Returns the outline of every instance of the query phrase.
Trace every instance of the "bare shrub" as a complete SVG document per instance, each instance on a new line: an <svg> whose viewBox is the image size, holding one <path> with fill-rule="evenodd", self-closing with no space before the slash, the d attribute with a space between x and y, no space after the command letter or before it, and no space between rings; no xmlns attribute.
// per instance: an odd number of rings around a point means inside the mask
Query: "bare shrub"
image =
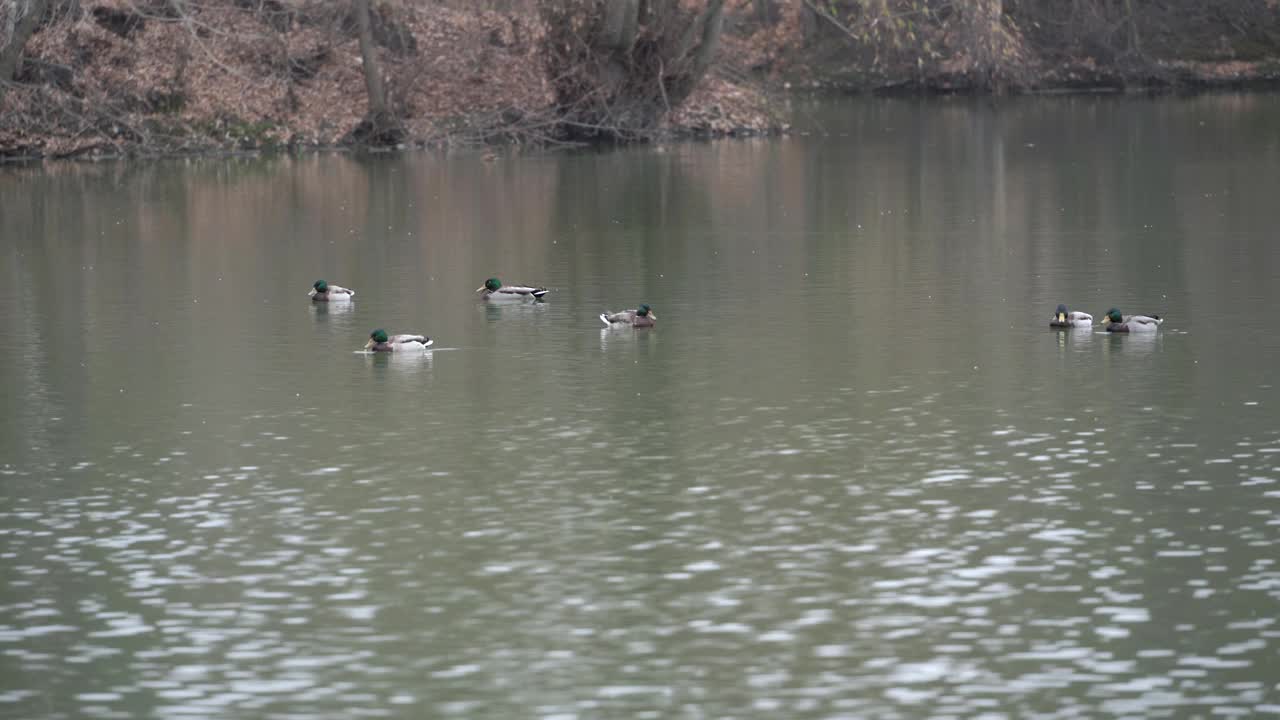
<svg viewBox="0 0 1280 720"><path fill-rule="evenodd" d="M569 137L639 139L652 135L666 115L686 99L705 74L716 52L723 22L724 0L682 3L678 0L539 0L539 12L546 29L542 44L547 72L560 113L560 125Z"/></svg>

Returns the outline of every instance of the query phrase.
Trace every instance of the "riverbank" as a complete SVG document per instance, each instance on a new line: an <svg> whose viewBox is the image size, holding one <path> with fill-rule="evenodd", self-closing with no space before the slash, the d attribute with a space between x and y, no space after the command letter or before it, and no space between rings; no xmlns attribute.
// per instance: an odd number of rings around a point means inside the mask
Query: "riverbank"
<svg viewBox="0 0 1280 720"><path fill-rule="evenodd" d="M976 29L956 14L932 13L920 22L886 30L883 23L901 16L865 15L848 26L829 16L817 16L803 5L782 13L773 25L747 24L747 46L763 48L751 62L758 72L783 79L787 86L844 93L1012 93L1127 91L1135 92L1245 89L1280 90L1280 13L1272 9L1242 18L1168 8L1146 16L1108 17L1088 14L1089 0L1076 0L1073 15L1051 16L1045 12L1064 12L1050 2L1036 11L1036 2L1004 4L1008 13L992 26Z"/></svg>
<svg viewBox="0 0 1280 720"><path fill-rule="evenodd" d="M97 157L320 149L347 146L366 109L362 55L346 6L303 9L276 1L208 0L180 13L165 3L140 4L129 0L97 0L77 6L79 14L48 18L26 45L23 62L0 102L0 159ZM879 52L885 37L854 39L857 30L808 17L802 6L789 6L768 22L757 22L746 3L730 3L716 64L684 102L667 113L660 133L671 136L730 136L786 132L786 94L798 90L849 93L930 93L1154 90L1280 87L1280 60L1267 56L1265 44L1253 43L1253 59L1241 59L1230 44L1195 60L1124 54L1107 59L1046 50L1044 39L1019 33L1003 51L1011 60L991 71L964 44L951 23L920 29L917 41L930 52ZM391 3L374 5L373 33L391 107L404 128L404 147L464 146L487 143L555 144L558 113L549 83L537 16L531 11ZM1187 52L1166 42L1162 52Z"/></svg>
<svg viewBox="0 0 1280 720"><path fill-rule="evenodd" d="M1004 90L1013 93L1127 92L1186 92L1238 90L1280 91L1280 58L1248 61L1234 60L1210 61L1152 59L1147 61L1104 66L1089 58L1064 58L1052 64L1043 64L1029 71L1023 85ZM880 94L913 93L923 94L990 93L971 72L942 67L920 72L904 66L894 71L871 71L859 67L817 68L803 64L790 70L787 87L819 91L855 94Z"/></svg>
<svg viewBox="0 0 1280 720"><path fill-rule="evenodd" d="M22 68L0 103L0 158L66 158L137 154L150 155L262 150L333 148L350 143L349 134L365 115L365 80L358 42L343 13L288 14L280 3L255 4L252 12L233 2L204 2L198 18L140 11L128 0L99 0L78 17L55 20L28 42ZM415 147L496 143L555 143L553 98L543 69L537 24L528 14L433 6L382 6L374 16L374 35L391 105L404 128L404 145ZM783 128L766 83L738 71L731 60L719 63L682 106L669 113L665 131L679 135L767 134Z"/></svg>

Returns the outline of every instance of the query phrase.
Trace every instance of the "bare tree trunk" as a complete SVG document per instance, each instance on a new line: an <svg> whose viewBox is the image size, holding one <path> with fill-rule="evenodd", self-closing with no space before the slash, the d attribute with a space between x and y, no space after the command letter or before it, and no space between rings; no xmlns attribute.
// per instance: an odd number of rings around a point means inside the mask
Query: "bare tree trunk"
<svg viewBox="0 0 1280 720"><path fill-rule="evenodd" d="M605 46L622 52L628 51L634 41L635 32L638 25L639 0L609 0L606 4L602 34Z"/></svg>
<svg viewBox="0 0 1280 720"><path fill-rule="evenodd" d="M774 21L774 7L773 0L753 0L752 3L756 19L762 26L771 25Z"/></svg>
<svg viewBox="0 0 1280 720"><path fill-rule="evenodd" d="M724 0L710 0L709 6L702 16L702 31L691 74L694 83L698 82L709 66L718 47L723 24L723 18Z"/></svg>
<svg viewBox="0 0 1280 720"><path fill-rule="evenodd" d="M639 0L606 0L602 21L601 34L602 44L610 53L604 71L605 85L613 87L625 82L627 74L627 67L624 59L628 57L634 43L639 25L639 15L642 11Z"/></svg>
<svg viewBox="0 0 1280 720"><path fill-rule="evenodd" d="M677 80L668 88L669 100L672 104L679 104L689 95L701 80L709 66L719 45L719 41L723 23L724 0L710 0L705 10L688 26L680 43L676 61L684 66Z"/></svg>
<svg viewBox="0 0 1280 720"><path fill-rule="evenodd" d="M988 74L998 60L998 38L1000 31L1000 19L1002 12L1002 0L974 0L971 9L973 15L970 19L972 36L975 41L974 52L981 72Z"/></svg>
<svg viewBox="0 0 1280 720"><path fill-rule="evenodd" d="M359 43L368 98L368 119L380 118L388 114L385 91L382 78L381 68L377 57L370 19L370 0L353 0L353 7L356 17Z"/></svg>
<svg viewBox="0 0 1280 720"><path fill-rule="evenodd" d="M393 146L405 141L405 130L389 107L380 64L377 55L372 29L370 0L352 0L352 7L356 17L358 38L368 99L367 115L348 135L346 141L357 145L376 146Z"/></svg>
<svg viewBox="0 0 1280 720"><path fill-rule="evenodd" d="M971 0L961 17L967 37L967 45L972 51L974 80L980 85L999 94L1004 91L1006 81L1017 71L1018 61L1016 56L1019 48L1016 40L1003 26L1003 0Z"/></svg>
<svg viewBox="0 0 1280 720"><path fill-rule="evenodd" d="M1125 9L1127 13L1127 21L1129 33L1129 51L1137 57L1142 57L1142 51L1140 39L1137 26L1137 17L1133 5L1132 0L1125 0Z"/></svg>
<svg viewBox="0 0 1280 720"><path fill-rule="evenodd" d="M568 137L609 137L628 140L652 137L665 114L686 99L707 71L718 48L723 25L725 0L699 0L695 3L682 0L537 0L537 8L548 33L541 43L554 92L562 130Z"/></svg>
<svg viewBox="0 0 1280 720"><path fill-rule="evenodd" d="M1080 35L1081 17L1083 14L1082 5L1085 0L1072 0L1071 5L1070 17L1067 27L1067 31L1073 45L1078 45L1080 40Z"/></svg>
<svg viewBox="0 0 1280 720"><path fill-rule="evenodd" d="M0 100L4 96L7 84L13 77L18 68L26 44L35 31L46 10L47 0L0 0Z"/></svg>
<svg viewBox="0 0 1280 720"><path fill-rule="evenodd" d="M619 43L625 43L625 49L630 50L634 45L638 36L641 20L648 10L647 3L642 0L631 0L629 4L630 9L625 13L623 31Z"/></svg>
<svg viewBox="0 0 1280 720"><path fill-rule="evenodd" d="M803 0L800 0L801 27L803 40L806 46L816 39L819 29L819 19L817 11L808 3Z"/></svg>

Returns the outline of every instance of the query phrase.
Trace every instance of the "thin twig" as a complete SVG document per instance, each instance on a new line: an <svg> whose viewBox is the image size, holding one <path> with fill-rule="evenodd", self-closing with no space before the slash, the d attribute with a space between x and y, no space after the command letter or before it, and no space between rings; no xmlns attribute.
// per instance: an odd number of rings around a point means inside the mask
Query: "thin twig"
<svg viewBox="0 0 1280 720"><path fill-rule="evenodd" d="M659 67L657 81L658 87L661 93L662 98L665 110L668 115L671 113L671 109L665 87L664 66L662 58L659 58Z"/></svg>

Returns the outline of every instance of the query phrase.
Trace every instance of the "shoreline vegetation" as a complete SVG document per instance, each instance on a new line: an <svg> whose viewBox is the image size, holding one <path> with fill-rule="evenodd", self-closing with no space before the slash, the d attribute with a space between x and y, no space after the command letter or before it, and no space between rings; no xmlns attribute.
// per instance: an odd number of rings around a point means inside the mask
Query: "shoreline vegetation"
<svg viewBox="0 0 1280 720"><path fill-rule="evenodd" d="M179 155L341 148L384 149L515 144L540 146L780 133L788 130L783 107L793 93L1006 94L1101 91L1169 91L1280 87L1280 0L501 0L0 0L0 160Z"/></svg>

